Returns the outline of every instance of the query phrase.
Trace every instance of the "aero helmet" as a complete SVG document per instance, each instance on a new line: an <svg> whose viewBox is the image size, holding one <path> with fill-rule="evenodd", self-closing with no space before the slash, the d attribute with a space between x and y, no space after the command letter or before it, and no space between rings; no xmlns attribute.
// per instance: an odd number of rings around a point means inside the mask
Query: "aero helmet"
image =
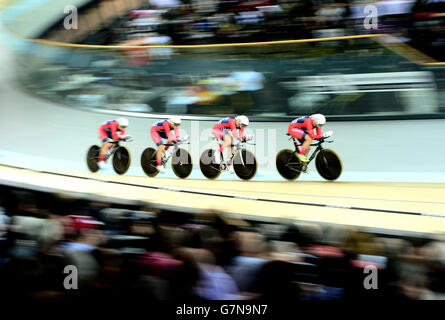
<svg viewBox="0 0 445 320"><path fill-rule="evenodd" d="M324 125L326 123L326 119L324 115L320 114L314 114L310 116L311 118L317 122L317 124L322 125Z"/></svg>
<svg viewBox="0 0 445 320"><path fill-rule="evenodd" d="M240 124L247 126L249 125L249 120L246 116L242 115L238 116L235 118L238 122L239 121Z"/></svg>
<svg viewBox="0 0 445 320"><path fill-rule="evenodd" d="M119 126L124 127L128 127L129 123L127 119L125 118L119 118L118 120L117 118L117 123L118 121Z"/></svg>
<svg viewBox="0 0 445 320"><path fill-rule="evenodd" d="M173 116L169 118L168 121L172 124L180 125L181 123L181 119L179 117Z"/></svg>

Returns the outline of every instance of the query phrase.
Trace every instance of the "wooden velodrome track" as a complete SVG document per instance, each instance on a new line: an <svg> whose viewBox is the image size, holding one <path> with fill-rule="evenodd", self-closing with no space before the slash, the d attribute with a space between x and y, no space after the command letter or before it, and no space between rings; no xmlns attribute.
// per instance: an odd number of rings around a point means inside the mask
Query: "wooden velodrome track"
<svg viewBox="0 0 445 320"><path fill-rule="evenodd" d="M445 234L445 183L415 183L361 182L255 181L204 180L156 178L79 173L63 171L32 170L7 166L0 166L0 182L26 186L36 186L70 192L88 193L99 196L141 201L197 209L211 208L230 213L254 217L282 219L329 224L338 224L392 233L404 232L426 234Z"/></svg>

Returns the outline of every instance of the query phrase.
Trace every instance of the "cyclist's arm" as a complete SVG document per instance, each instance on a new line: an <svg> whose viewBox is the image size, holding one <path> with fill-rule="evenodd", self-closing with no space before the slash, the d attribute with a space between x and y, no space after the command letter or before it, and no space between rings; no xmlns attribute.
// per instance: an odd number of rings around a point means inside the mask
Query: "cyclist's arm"
<svg viewBox="0 0 445 320"><path fill-rule="evenodd" d="M244 128L240 128L239 131L239 135L241 139L245 139L246 137L244 135Z"/></svg>
<svg viewBox="0 0 445 320"><path fill-rule="evenodd" d="M317 135L321 137L320 138L323 136L322 129L323 128L319 127L317 129Z"/></svg>
<svg viewBox="0 0 445 320"><path fill-rule="evenodd" d="M170 125L168 121L167 121L163 124L163 128L165 132L168 139L168 143L169 142L177 140L172 136L171 128L170 130Z"/></svg>
<svg viewBox="0 0 445 320"><path fill-rule="evenodd" d="M179 127L177 127L174 129L175 137L176 135L176 140L180 139L180 136Z"/></svg>
<svg viewBox="0 0 445 320"><path fill-rule="evenodd" d="M320 134L321 130L320 127L319 129L318 127L317 130L317 134L314 133L314 129L313 127L312 120L311 118L307 118L304 123L306 128L307 128L308 133L312 139L319 139L323 136Z"/></svg>
<svg viewBox="0 0 445 320"><path fill-rule="evenodd" d="M117 122L114 122L110 124L109 127L111 131L112 135L112 139L114 140L118 140L119 137L117 133L117 129L118 125Z"/></svg>
<svg viewBox="0 0 445 320"><path fill-rule="evenodd" d="M236 121L235 119L231 119L229 122L230 128L232 132L234 138L239 139L243 138L241 137L243 136L238 134L236 126ZM242 134L242 132L240 128L240 133Z"/></svg>

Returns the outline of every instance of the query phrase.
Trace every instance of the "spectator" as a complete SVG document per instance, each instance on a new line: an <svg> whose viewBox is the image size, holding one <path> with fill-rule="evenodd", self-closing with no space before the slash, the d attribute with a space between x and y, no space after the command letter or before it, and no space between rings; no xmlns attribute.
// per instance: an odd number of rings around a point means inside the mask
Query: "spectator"
<svg viewBox="0 0 445 320"><path fill-rule="evenodd" d="M233 240L234 240L238 251L238 255L232 259L231 266L228 267L228 272L234 279L240 291L245 294L249 295L253 293L258 293L255 288L255 281L261 269L267 260L264 256L266 249L263 237L259 234L255 232L243 232L237 231L232 234Z"/></svg>

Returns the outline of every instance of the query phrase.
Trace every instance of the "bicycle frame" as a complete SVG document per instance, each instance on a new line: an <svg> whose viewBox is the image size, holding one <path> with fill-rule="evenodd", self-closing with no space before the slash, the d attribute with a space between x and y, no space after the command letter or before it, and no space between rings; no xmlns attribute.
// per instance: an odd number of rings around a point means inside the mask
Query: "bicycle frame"
<svg viewBox="0 0 445 320"><path fill-rule="evenodd" d="M183 144L189 144L191 143L187 140L184 140L179 142L170 144L164 144L165 146L169 146L168 150L164 150L162 158L164 164L168 162L174 153L178 150L180 145ZM172 146L174 148L169 148ZM170 151L171 150L173 151Z"/></svg>
<svg viewBox="0 0 445 320"><path fill-rule="evenodd" d="M231 144L231 145L233 148L232 153L227 160L225 159L224 158L223 154L221 154L222 158L222 164L223 164L227 167L228 162L233 160L237 153L241 153L241 151L246 143L248 142L244 141L239 141L239 142L235 144ZM216 137L212 137L217 143L218 147L221 147L223 143L224 142L219 141ZM244 165L245 165L243 161L242 155L240 154L240 158L243 163L241 164Z"/></svg>
<svg viewBox="0 0 445 320"><path fill-rule="evenodd" d="M113 145L113 146L107 150L107 151L105 154L105 160L107 160L112 157L120 146L120 142L123 141L130 142L134 140L132 139L127 139L125 140L117 140L109 142Z"/></svg>
<svg viewBox="0 0 445 320"><path fill-rule="evenodd" d="M309 158L309 161L305 164L298 160L298 163L286 163L289 165L297 165L301 164L302 168L301 170L291 167L289 168L291 169L300 172L306 168L308 164L312 161L319 152L323 152L324 148L323 149L322 143L327 142L329 143L333 141L325 141L323 137L316 143L311 144L310 146L314 146L318 147L314 150ZM298 143L298 142L296 138L292 137L288 140L293 140L295 148L295 153L299 153L298 147L302 145ZM326 161L325 157L322 158Z"/></svg>
<svg viewBox="0 0 445 320"><path fill-rule="evenodd" d="M233 147L232 153L228 160L231 161L232 161L235 156L238 152L241 152L242 147L240 146L241 142L236 143L238 144L234 144L230 145ZM242 158L241 156L241 161L243 161ZM223 160L224 162L224 158L223 156ZM228 164L228 161L227 162ZM244 163L243 164L244 166Z"/></svg>
<svg viewBox="0 0 445 320"><path fill-rule="evenodd" d="M108 149L105 155L105 160L107 160L112 157L118 148L119 146L119 141L115 141L117 142L112 142L113 145L112 148Z"/></svg>

